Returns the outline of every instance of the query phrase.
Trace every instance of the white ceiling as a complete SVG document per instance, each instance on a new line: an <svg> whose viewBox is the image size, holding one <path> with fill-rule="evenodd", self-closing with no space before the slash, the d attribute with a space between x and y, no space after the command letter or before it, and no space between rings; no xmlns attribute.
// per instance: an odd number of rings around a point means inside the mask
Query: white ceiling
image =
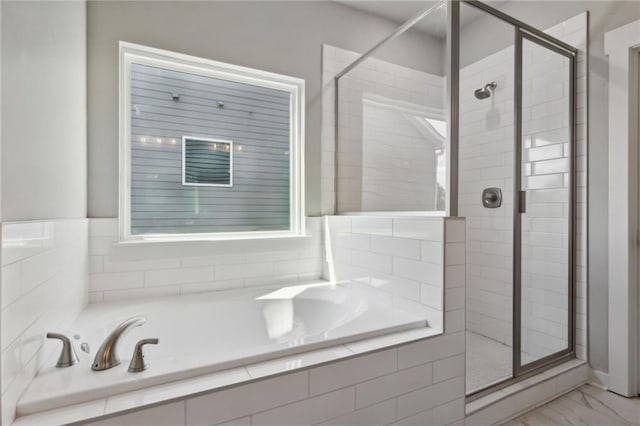
<svg viewBox="0 0 640 426"><path fill-rule="evenodd" d="M416 14L438 3L438 1L428 0L415 0L411 1L401 0L373 1L365 0L333 0L353 8L373 14L390 20L399 24L403 23ZM444 37L446 29L446 18L443 11L426 17L421 21L413 27L435 37ZM461 15L461 28L481 16L481 12L471 7L463 8ZM490 0L485 2L497 9L503 6L509 0Z"/></svg>

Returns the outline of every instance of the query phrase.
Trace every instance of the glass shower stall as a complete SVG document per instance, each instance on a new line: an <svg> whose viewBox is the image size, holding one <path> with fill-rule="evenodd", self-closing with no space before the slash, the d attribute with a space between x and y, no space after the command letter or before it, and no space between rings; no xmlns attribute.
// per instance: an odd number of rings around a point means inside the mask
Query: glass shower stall
<svg viewBox="0 0 640 426"><path fill-rule="evenodd" d="M331 193L334 213L464 216L466 220L466 288L467 394L474 398L576 356L575 309L576 157L576 48L478 1L416 2L415 14L367 52L350 57L349 65L335 74L334 177ZM412 64L394 62L394 54L419 39L421 48Z"/></svg>

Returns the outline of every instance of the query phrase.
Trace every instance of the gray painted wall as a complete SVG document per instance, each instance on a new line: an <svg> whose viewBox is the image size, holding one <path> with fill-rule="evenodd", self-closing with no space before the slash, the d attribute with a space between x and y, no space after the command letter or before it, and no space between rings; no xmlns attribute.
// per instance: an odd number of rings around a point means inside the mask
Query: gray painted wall
<svg viewBox="0 0 640 426"><path fill-rule="evenodd" d="M289 154L290 96L288 92L133 63L131 70L131 209L133 234L159 233L226 232L284 230L289 229ZM222 171L228 183L230 157L232 157L232 187L220 187L183 185L182 179L183 157L182 136L231 141L233 148L230 152L222 150L230 145L205 142L204 149L198 150L193 159L204 166L203 170L212 170L211 160L203 157L218 151L226 156ZM179 94L179 99L173 100L173 94Z"/></svg>
<svg viewBox="0 0 640 426"><path fill-rule="evenodd" d="M602 371L608 371L608 239L607 231L608 171L608 61L603 52L604 33L619 26L640 19L640 1L552 1L548 2L534 1L519 1L506 3L500 10L538 28L547 28L587 10L590 12L589 39L589 148L589 221L588 238L589 242L588 271L589 304L588 308L589 360L593 368ZM499 36L491 31L493 27L479 19L467 27L461 37L461 42L477 55L485 55L499 50L496 46L504 47L512 43L512 39Z"/></svg>
<svg viewBox="0 0 640 426"><path fill-rule="evenodd" d="M113 2L101 1L88 3L88 30L89 196L88 209L90 217L116 217L118 206L118 57L117 42L121 40L298 77L306 80L306 174L307 214L314 215L320 214L321 44L326 43L356 51L365 51L397 27L396 23L332 2ZM391 62L441 75L443 50L439 41L422 33L413 33L396 40L394 49L387 49L382 56Z"/></svg>
<svg viewBox="0 0 640 426"><path fill-rule="evenodd" d="M86 27L86 6L84 2L21 2L3 1L1 27L2 37L2 118L2 217L4 221L62 218L82 218L86 217Z"/></svg>

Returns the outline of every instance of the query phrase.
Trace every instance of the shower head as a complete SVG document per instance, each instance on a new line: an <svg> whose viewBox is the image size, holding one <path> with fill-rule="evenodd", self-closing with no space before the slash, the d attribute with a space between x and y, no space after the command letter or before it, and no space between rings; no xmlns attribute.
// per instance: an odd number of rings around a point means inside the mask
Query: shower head
<svg viewBox="0 0 640 426"><path fill-rule="evenodd" d="M481 100L489 98L494 90L496 89L497 85L498 84L494 81L487 84L483 87L479 89L475 90L474 94L476 98Z"/></svg>

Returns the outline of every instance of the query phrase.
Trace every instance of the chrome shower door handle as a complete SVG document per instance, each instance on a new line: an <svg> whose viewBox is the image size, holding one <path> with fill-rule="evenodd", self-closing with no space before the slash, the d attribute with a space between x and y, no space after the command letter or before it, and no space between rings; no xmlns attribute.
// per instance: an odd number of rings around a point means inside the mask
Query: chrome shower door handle
<svg viewBox="0 0 640 426"><path fill-rule="evenodd" d="M522 190L521 190L519 191L518 192L518 211L523 214L526 213L526 191Z"/></svg>

